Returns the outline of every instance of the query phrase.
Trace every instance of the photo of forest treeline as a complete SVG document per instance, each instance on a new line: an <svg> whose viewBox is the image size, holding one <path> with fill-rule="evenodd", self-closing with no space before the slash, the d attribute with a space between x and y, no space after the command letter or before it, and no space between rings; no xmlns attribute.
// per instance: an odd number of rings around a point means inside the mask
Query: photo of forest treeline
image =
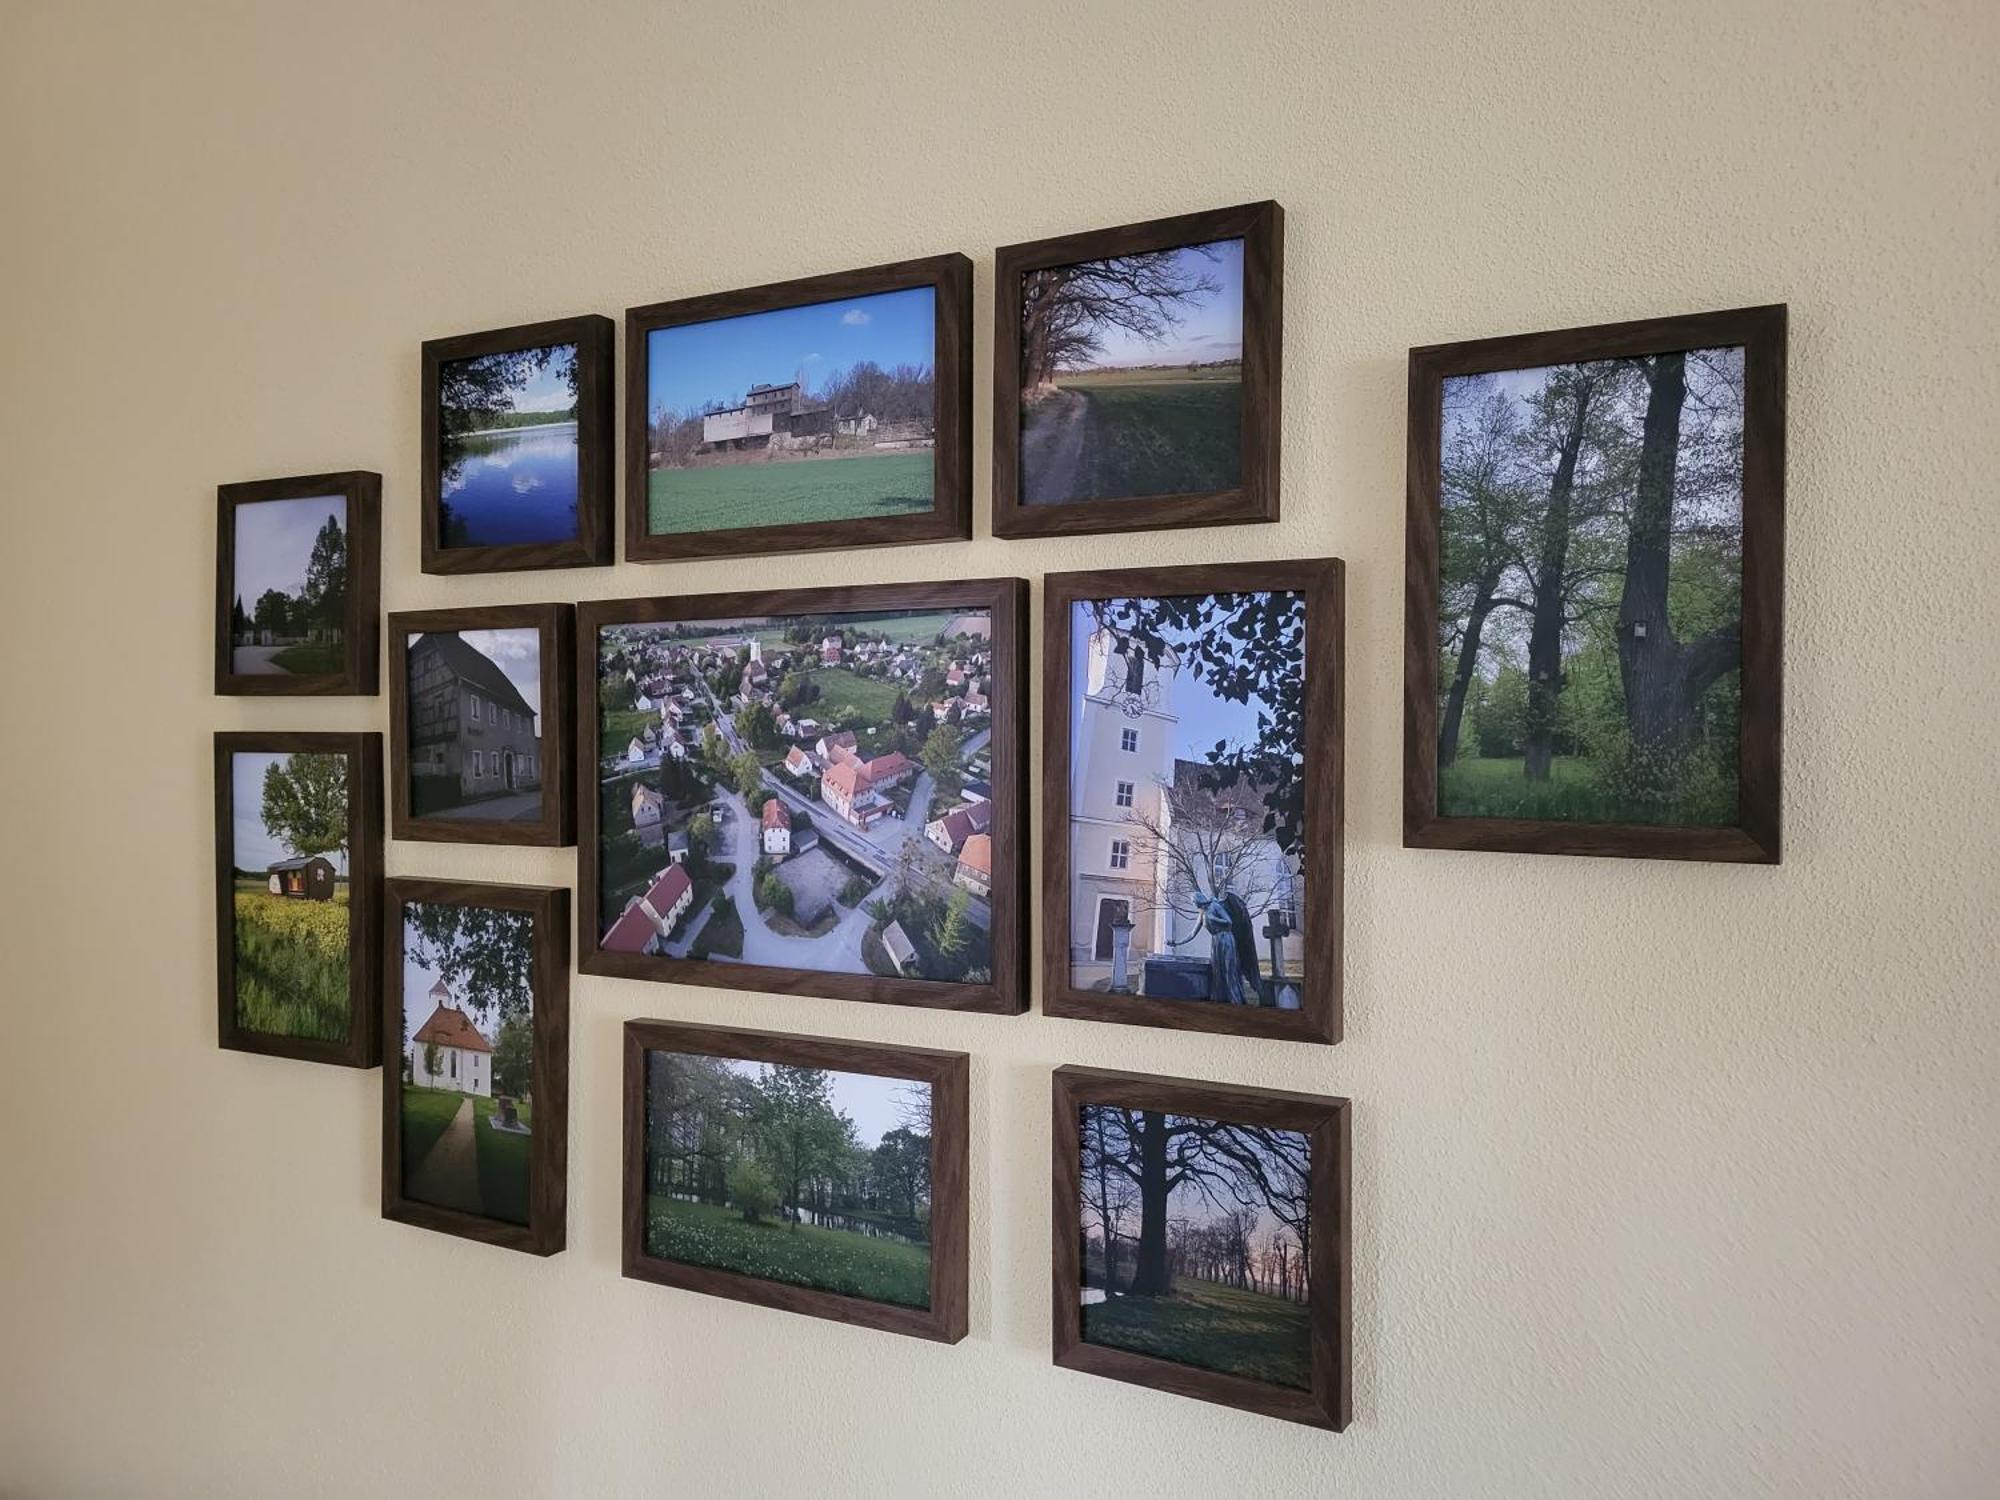
<svg viewBox="0 0 2000 1500"><path fill-rule="evenodd" d="M771 1064L700 1054L657 1051L646 1055L645 1254L899 1306L930 1307L931 1227L931 1086L926 1082L871 1074Z"/></svg>
<svg viewBox="0 0 2000 1500"><path fill-rule="evenodd" d="M1310 1141L1302 1132L1119 1106L1088 1104L1079 1109L1082 1333L1084 1341L1281 1386L1312 1388L1310 1289L1311 1234Z"/></svg>
<svg viewBox="0 0 2000 1500"><path fill-rule="evenodd" d="M1726 825L1737 821L1742 575L1744 350L1731 346L1448 378L1442 392L1437 801L1439 815L1662 825Z"/></svg>

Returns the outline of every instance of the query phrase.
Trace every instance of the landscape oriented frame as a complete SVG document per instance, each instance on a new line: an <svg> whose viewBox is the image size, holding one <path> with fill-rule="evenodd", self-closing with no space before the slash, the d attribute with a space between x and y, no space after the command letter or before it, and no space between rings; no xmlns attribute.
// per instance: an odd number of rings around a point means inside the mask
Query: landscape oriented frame
<svg viewBox="0 0 2000 1500"><path fill-rule="evenodd" d="M217 695L264 696L371 696L379 692L380 524L381 475L371 471L354 470L225 484L217 488L218 522L214 689ZM235 509L263 501L312 498L338 494L344 498L347 553L347 612L343 627L343 667L339 672L309 676L286 674L237 674L233 669L232 603L235 595Z"/></svg>
<svg viewBox="0 0 2000 1500"><path fill-rule="evenodd" d="M1026 725L1025 681L1027 582L1005 578L865 585L590 601L577 606L578 749L576 770L579 859L578 970L617 977L1000 1014L1020 1014L1028 1004L1026 904L1028 854L1025 805ZM985 984L910 979L604 951L599 945L598 912L601 879L599 790L600 702L597 660L599 633L605 626L930 608L987 611L990 616L991 672L992 856L997 873L990 890L991 980Z"/></svg>
<svg viewBox="0 0 2000 1500"><path fill-rule="evenodd" d="M1337 1432L1351 1419L1351 1104L1344 1098L1202 1082L1066 1065L1054 1071L1052 1083L1052 1274L1053 1364ZM1080 1223L1080 1110L1087 1105L1108 1105L1300 1132L1309 1139L1310 1251L1308 1300L1312 1378L1310 1390L1302 1391L1094 1343L1082 1339Z"/></svg>
<svg viewBox="0 0 2000 1500"><path fill-rule="evenodd" d="M634 1019L624 1026L622 1270L625 1277L946 1343L959 1342L968 1332L968 1265L969 1055L960 1053L737 1028ZM646 1057L649 1052L679 1052L790 1066L863 1073L929 1083L932 1109L930 1307L910 1308L645 1254Z"/></svg>
<svg viewBox="0 0 2000 1500"><path fill-rule="evenodd" d="M1344 725L1344 564L1337 557L1052 574L1045 577L1043 616L1042 976L1044 1013L1055 1016L1203 1032L1333 1044L1341 1040L1343 1007ZM1304 914L1307 979L1297 1011L1195 1000L1118 995L1075 987L1070 973L1071 848L1072 606L1086 600L1291 591L1303 594L1306 608L1304 726L1305 785Z"/></svg>
<svg viewBox="0 0 2000 1500"><path fill-rule="evenodd" d="M598 313L425 341L422 345L421 402L421 570L433 574L483 573L610 565L613 561L614 320ZM440 370L445 363L480 356L565 344L575 345L577 381L577 537L571 541L455 547L442 546L440 521L442 496Z"/></svg>
<svg viewBox="0 0 2000 1500"><path fill-rule="evenodd" d="M1406 553L1403 838L1404 847L1776 864L1781 860L1781 797L1787 307L1776 304L1413 348L1409 355ZM1437 707L1443 383L1449 377L1716 347L1743 348L1742 575L1737 824L1729 826L1665 825L1447 816L1438 813Z"/></svg>
<svg viewBox="0 0 2000 1500"><path fill-rule="evenodd" d="M626 314L625 485L625 555L627 560L656 561L754 555L970 539L972 439L971 261L961 253L950 253L629 308ZM789 523L654 535L647 530L650 488L648 430L649 419L648 334L657 330L925 286L934 289L935 432L932 509L903 515Z"/></svg>
<svg viewBox="0 0 2000 1500"><path fill-rule="evenodd" d="M221 1048L359 1068L376 1067L380 1060L380 1008L379 1003L382 842L382 736L377 732L217 732L214 737L218 998L218 1038ZM236 1021L234 918L233 756L238 753L339 754L348 758L349 874L349 1026L345 1042L289 1037L242 1028Z"/></svg>
<svg viewBox="0 0 2000 1500"><path fill-rule="evenodd" d="M574 651L575 606L567 603L481 606L449 610L399 612L388 616L390 675L390 805L392 837L401 840L560 847L575 842L574 781L570 768L575 710ZM515 823L473 818L416 817L412 810L408 737L410 724L408 645L412 635L496 629L534 629L539 632L541 709L542 809L536 821Z"/></svg>
<svg viewBox="0 0 2000 1500"><path fill-rule="evenodd" d="M381 1217L544 1257L564 1250L566 1238L569 1027L568 890L563 888L400 878L385 881L386 931L382 954L383 999L380 1016L384 1036L395 1038L396 1066L383 1066ZM408 1199L404 1194L402 1150L402 1074L400 1056L403 1021L404 908L408 904L444 905L521 911L533 917L533 1121L530 1141L529 1224L522 1225Z"/></svg>
<svg viewBox="0 0 2000 1500"><path fill-rule="evenodd" d="M995 300L992 522L995 536L1011 538L1165 529L1276 521L1280 518L1280 474L1283 316L1283 209L1276 201L1263 201L1001 247L996 251ZM1035 505L1023 503L1020 489L1022 282L1030 271L1231 239L1243 240L1242 389L1239 482L1235 488L1201 493L1108 498Z"/></svg>

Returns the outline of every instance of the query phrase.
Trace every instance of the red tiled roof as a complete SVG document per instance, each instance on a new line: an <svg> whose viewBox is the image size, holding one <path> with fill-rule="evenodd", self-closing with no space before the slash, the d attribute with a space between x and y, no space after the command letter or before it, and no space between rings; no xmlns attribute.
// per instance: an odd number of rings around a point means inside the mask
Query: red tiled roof
<svg viewBox="0 0 2000 1500"><path fill-rule="evenodd" d="M981 874L991 875L991 839L989 834L974 834L967 838L959 854L958 861L960 865Z"/></svg>
<svg viewBox="0 0 2000 1500"><path fill-rule="evenodd" d="M492 1046L461 1009L441 1004L413 1035L413 1041L419 1045L435 1042L440 1045L481 1053L491 1053Z"/></svg>
<svg viewBox="0 0 2000 1500"><path fill-rule="evenodd" d="M645 894L628 905L604 936L601 946L608 951L636 953L643 951L646 943L659 934L661 921L691 888L691 879L682 865L674 863L663 870Z"/></svg>
<svg viewBox="0 0 2000 1500"><path fill-rule="evenodd" d="M891 751L868 762L865 769L869 780L880 780L904 773L912 763L899 751Z"/></svg>
<svg viewBox="0 0 2000 1500"><path fill-rule="evenodd" d="M867 776L865 770L856 764L843 762L829 765L823 776L823 781L830 783L851 799L867 789Z"/></svg>
<svg viewBox="0 0 2000 1500"><path fill-rule="evenodd" d="M779 827L787 828L791 827L791 816L780 799L774 796L764 804L761 820L763 828L768 829Z"/></svg>

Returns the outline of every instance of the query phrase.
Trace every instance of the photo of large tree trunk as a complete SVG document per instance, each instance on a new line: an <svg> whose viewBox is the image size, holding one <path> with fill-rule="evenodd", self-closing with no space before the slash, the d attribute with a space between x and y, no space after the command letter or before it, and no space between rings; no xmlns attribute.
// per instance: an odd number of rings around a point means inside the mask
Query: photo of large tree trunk
<svg viewBox="0 0 2000 1500"><path fill-rule="evenodd" d="M1438 808L1441 815L1680 825L1728 824L1736 817L1737 698L1741 609L1743 353L1723 347L1459 377L1445 381L1440 481Z"/></svg>
<svg viewBox="0 0 2000 1500"><path fill-rule="evenodd" d="M1090 1104L1080 1117L1084 1339L1292 1386L1309 1387L1310 1146L1301 1133L1154 1111Z"/></svg>

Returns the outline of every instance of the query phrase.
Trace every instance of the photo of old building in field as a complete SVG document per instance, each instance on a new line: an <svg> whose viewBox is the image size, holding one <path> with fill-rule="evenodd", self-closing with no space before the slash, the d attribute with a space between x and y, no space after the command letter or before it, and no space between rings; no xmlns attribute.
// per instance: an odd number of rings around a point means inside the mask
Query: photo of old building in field
<svg viewBox="0 0 2000 1500"><path fill-rule="evenodd" d="M409 646L409 757L413 808L417 815L511 819L538 816L543 769L539 730L539 637L534 629L425 633Z"/></svg>

